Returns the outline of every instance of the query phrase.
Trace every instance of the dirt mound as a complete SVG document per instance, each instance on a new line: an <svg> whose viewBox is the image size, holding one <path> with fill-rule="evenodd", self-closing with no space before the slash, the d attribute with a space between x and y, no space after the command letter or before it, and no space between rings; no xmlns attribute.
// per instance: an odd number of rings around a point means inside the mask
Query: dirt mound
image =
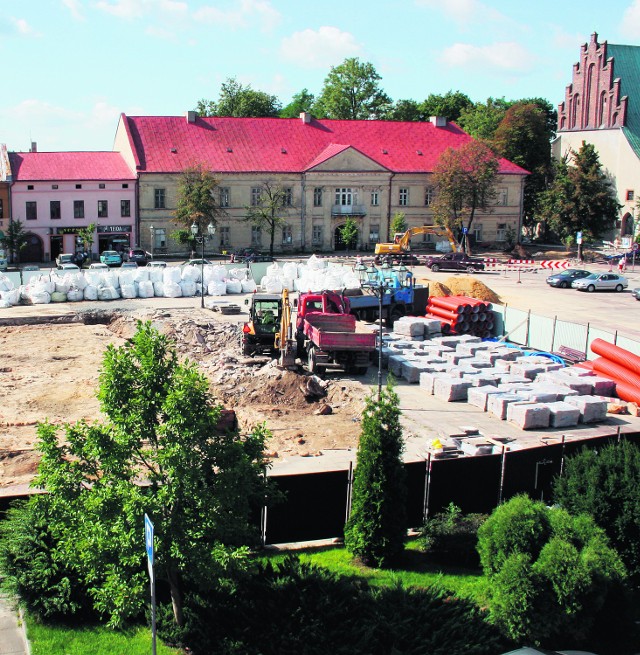
<svg viewBox="0 0 640 655"><path fill-rule="evenodd" d="M448 278L445 282L446 286L451 290L451 295L460 295L477 299L496 304L500 304L500 299L498 295L486 285L473 276L460 276Z"/></svg>
<svg viewBox="0 0 640 655"><path fill-rule="evenodd" d="M428 282L429 286L429 295L435 297L443 297L452 295L451 289L443 283L437 282Z"/></svg>

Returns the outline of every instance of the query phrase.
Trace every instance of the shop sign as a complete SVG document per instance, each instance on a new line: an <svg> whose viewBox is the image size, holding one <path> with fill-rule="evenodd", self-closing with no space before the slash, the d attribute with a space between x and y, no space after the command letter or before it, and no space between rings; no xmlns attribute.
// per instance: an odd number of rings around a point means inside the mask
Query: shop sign
<svg viewBox="0 0 640 655"><path fill-rule="evenodd" d="M70 234L75 234L82 228L76 227L64 227L62 228L56 228L56 230L55 234L59 235Z"/></svg>
<svg viewBox="0 0 640 655"><path fill-rule="evenodd" d="M98 233L110 233L131 232L132 230L131 225L108 225L104 226L98 225L97 230Z"/></svg>

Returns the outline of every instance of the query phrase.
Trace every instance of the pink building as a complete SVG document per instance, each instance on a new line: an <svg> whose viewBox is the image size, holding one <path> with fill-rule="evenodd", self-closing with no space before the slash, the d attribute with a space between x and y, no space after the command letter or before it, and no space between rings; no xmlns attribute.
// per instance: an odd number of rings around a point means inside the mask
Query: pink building
<svg viewBox="0 0 640 655"><path fill-rule="evenodd" d="M136 228L137 224L136 178L118 152L36 152L35 143L31 152L10 152L9 157L13 182L11 189L12 219L21 221L29 236L27 247L20 254L20 261L46 262L54 260L59 253L74 253L83 248L77 239L78 231L92 224L96 225L92 250L94 255L108 249L123 251L137 244Z"/></svg>

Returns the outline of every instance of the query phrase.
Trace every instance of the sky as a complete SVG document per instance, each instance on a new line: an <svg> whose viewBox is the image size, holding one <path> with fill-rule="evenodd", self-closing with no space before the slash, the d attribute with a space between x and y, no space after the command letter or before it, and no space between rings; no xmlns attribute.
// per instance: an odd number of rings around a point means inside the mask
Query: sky
<svg viewBox="0 0 640 655"><path fill-rule="evenodd" d="M33 140L40 151L81 150L111 150L120 112L132 115L182 115L203 98L217 100L221 83L232 76L245 85L277 96L285 106L304 87L318 96L329 70L351 56L372 63L381 78L380 87L393 99L424 100L429 94L460 90L477 102L490 96L511 99L541 96L556 105L562 101L581 47L594 31L610 43L640 45L640 0L585 0L570 2L544 0L293 0L0 0L0 56L4 62L0 86L0 141L13 151L28 150Z"/></svg>

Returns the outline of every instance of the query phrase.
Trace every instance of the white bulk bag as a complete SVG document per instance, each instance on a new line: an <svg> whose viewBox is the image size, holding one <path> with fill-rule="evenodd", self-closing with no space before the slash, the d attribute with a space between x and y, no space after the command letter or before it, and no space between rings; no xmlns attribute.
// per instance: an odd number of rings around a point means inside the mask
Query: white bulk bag
<svg viewBox="0 0 640 655"><path fill-rule="evenodd" d="M0 292L0 297L11 305L15 305L19 304L21 296L20 289L16 288L17 289L11 289L4 291Z"/></svg>
<svg viewBox="0 0 640 655"><path fill-rule="evenodd" d="M152 282L148 280L143 280L138 283L138 296L141 298L149 298L154 297L154 286Z"/></svg>
<svg viewBox="0 0 640 655"><path fill-rule="evenodd" d="M88 284L96 287L100 284L102 280L102 276L99 270L88 270L85 275L86 280Z"/></svg>
<svg viewBox="0 0 640 655"><path fill-rule="evenodd" d="M59 278L59 277L55 279L55 293L59 293L66 294L71 286L70 282L65 278ZM58 301L54 301L52 297L52 302L60 302Z"/></svg>
<svg viewBox="0 0 640 655"><path fill-rule="evenodd" d="M245 293L254 293L257 289L257 285L253 279L241 280L242 292Z"/></svg>
<svg viewBox="0 0 640 655"><path fill-rule="evenodd" d="M149 270L149 279L154 285L163 281L163 268L154 267Z"/></svg>
<svg viewBox="0 0 640 655"><path fill-rule="evenodd" d="M267 293L282 293L283 287L282 280L278 277L266 276L263 278L262 285Z"/></svg>
<svg viewBox="0 0 640 655"><path fill-rule="evenodd" d="M189 280L183 279L180 283L182 294L180 294L184 297L192 297L196 295L196 288L200 286L196 281Z"/></svg>
<svg viewBox="0 0 640 655"><path fill-rule="evenodd" d="M205 284L207 284L214 280L221 281L227 278L227 270L225 266L219 265L209 267L205 267L205 273L204 278Z"/></svg>
<svg viewBox="0 0 640 655"><path fill-rule="evenodd" d="M84 274L82 272L69 275L69 279L71 284L71 288L82 290L86 287L88 283Z"/></svg>
<svg viewBox="0 0 640 655"><path fill-rule="evenodd" d="M14 284L13 283L7 276L0 274L0 292L9 291L13 289L14 288Z"/></svg>
<svg viewBox="0 0 640 655"><path fill-rule="evenodd" d="M51 296L48 292L40 290L34 290L29 294L28 299L32 304L46 304L50 303Z"/></svg>
<svg viewBox="0 0 640 655"><path fill-rule="evenodd" d="M161 281L155 281L154 283L153 281L154 296L159 297L164 297L164 283Z"/></svg>
<svg viewBox="0 0 640 655"><path fill-rule="evenodd" d="M144 268L137 268L134 273L134 282L139 283L145 281L149 281L150 269Z"/></svg>
<svg viewBox="0 0 640 655"><path fill-rule="evenodd" d="M127 299L132 299L137 297L137 292L135 283L122 283L121 281L120 291L122 298Z"/></svg>
<svg viewBox="0 0 640 655"><path fill-rule="evenodd" d="M71 287L67 294L67 300L70 302L78 302L84 300L84 291L81 289L75 287Z"/></svg>
<svg viewBox="0 0 640 655"><path fill-rule="evenodd" d="M282 277L283 273L282 269L280 267L277 263L274 263L267 267L266 272L266 276L277 277Z"/></svg>
<svg viewBox="0 0 640 655"><path fill-rule="evenodd" d="M181 269L178 267L168 267L163 269L163 278L162 280L165 284L170 283L178 284L181 279Z"/></svg>
<svg viewBox="0 0 640 655"><path fill-rule="evenodd" d="M326 267L326 261L318 258L313 254L309 259L307 263L308 267L313 270L318 270Z"/></svg>
<svg viewBox="0 0 640 655"><path fill-rule="evenodd" d="M4 309L12 307L11 306L11 304L6 300L0 297L0 309Z"/></svg>
<svg viewBox="0 0 640 655"><path fill-rule="evenodd" d="M103 301L114 300L120 297L118 290L111 286L100 286L98 289L98 300Z"/></svg>
<svg viewBox="0 0 640 655"><path fill-rule="evenodd" d="M283 266L283 274L285 278L296 279L298 276L298 267L296 263L290 262L286 262Z"/></svg>
<svg viewBox="0 0 640 655"><path fill-rule="evenodd" d="M213 280L208 284L207 291L209 295L214 296L226 295L226 284L224 280Z"/></svg>
<svg viewBox="0 0 640 655"><path fill-rule="evenodd" d="M118 275L117 271L113 270L103 271L102 282L102 286L111 287L115 289L118 289L120 285L119 282Z"/></svg>
<svg viewBox="0 0 640 655"><path fill-rule="evenodd" d="M228 279L226 282L226 292L230 294L235 294L242 293L242 284L241 280L235 279Z"/></svg>
<svg viewBox="0 0 640 655"><path fill-rule="evenodd" d="M118 272L118 276L120 287L124 285L130 286L134 284L135 279L135 275L133 271L125 269Z"/></svg>
<svg viewBox="0 0 640 655"><path fill-rule="evenodd" d="M182 296L182 291L179 282L171 281L164 281L164 296L170 298L176 298Z"/></svg>
<svg viewBox="0 0 640 655"><path fill-rule="evenodd" d="M85 301L93 301L97 300L98 296L98 287L92 284L88 284L83 291Z"/></svg>
<svg viewBox="0 0 640 655"><path fill-rule="evenodd" d="M201 271L199 266L187 265L182 269L181 273L181 277L182 281L197 282L201 280Z"/></svg>

